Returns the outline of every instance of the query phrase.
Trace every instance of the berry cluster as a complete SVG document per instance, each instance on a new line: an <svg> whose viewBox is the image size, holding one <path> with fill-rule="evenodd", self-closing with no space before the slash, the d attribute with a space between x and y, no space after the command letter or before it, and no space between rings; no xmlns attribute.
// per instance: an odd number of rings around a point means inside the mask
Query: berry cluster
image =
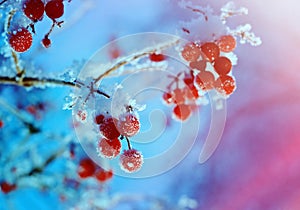
<svg viewBox="0 0 300 210"><path fill-rule="evenodd" d="M46 33L42 41L43 46L46 48L50 47L51 43L49 36L53 29L55 25L60 27L63 22L57 22L57 19L61 17L64 13L64 7L63 0L50 0L45 3L41 0L25 0L22 6L23 12L26 17L32 21L30 25L26 27L19 27L12 32L9 33L9 43L12 48L17 52L25 52L31 47L32 43L32 35L35 31L34 25L39 21L43 20L44 12L53 22L53 23L48 33ZM28 29L29 27L32 29L32 34Z"/></svg>
<svg viewBox="0 0 300 210"><path fill-rule="evenodd" d="M229 75L232 69L232 64L230 59L225 54L231 52L236 48L236 41L234 37L230 35L224 35L214 42L208 42L200 44L194 43L194 42L186 44L181 51L181 56L188 64L190 69L189 72L179 72L176 77L173 77L173 81L168 85L167 90L163 95L163 99L166 104L175 104L173 111L175 118L182 121L188 119L192 112L192 110L195 104L194 101L200 98L206 92L214 88L221 94L225 96L232 94L235 89L235 81L233 77ZM209 64L213 65L213 71L209 70Z"/></svg>
<svg viewBox="0 0 300 210"><path fill-rule="evenodd" d="M98 142L97 147L98 152L101 157L110 159L115 158L120 155L120 165L122 170L130 173L138 171L141 167L143 162L143 158L142 154L138 151L131 148L130 142L128 137L132 137L138 133L140 128L140 123L137 116L133 112L129 111L119 116L118 119L111 116L100 114L95 117L95 122L99 127L100 132L102 136ZM123 140L126 139L128 146L128 150L124 150L121 156L121 146L122 148L121 140Z"/></svg>
<svg viewBox="0 0 300 210"><path fill-rule="evenodd" d="M80 161L78 170L77 172L80 178L84 179L86 178L93 177L97 179L98 181L103 183L104 182L110 180L113 176L113 171L111 170L106 171L95 164L92 160L88 158L85 158Z"/></svg>

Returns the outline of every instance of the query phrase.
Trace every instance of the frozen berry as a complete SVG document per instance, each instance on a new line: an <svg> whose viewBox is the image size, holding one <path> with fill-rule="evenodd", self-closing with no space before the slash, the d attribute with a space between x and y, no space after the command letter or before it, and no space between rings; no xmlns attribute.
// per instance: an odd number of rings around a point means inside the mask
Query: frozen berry
<svg viewBox="0 0 300 210"><path fill-rule="evenodd" d="M52 0L48 2L45 7L45 11L47 16L52 19L56 19L61 17L64 13L64 8L63 1L61 0Z"/></svg>
<svg viewBox="0 0 300 210"><path fill-rule="evenodd" d="M111 117L109 117L104 119L102 125L101 123L99 128L102 135L108 139L115 139L119 137L121 135L116 127L117 122L118 123L116 119Z"/></svg>
<svg viewBox="0 0 300 210"><path fill-rule="evenodd" d="M14 32L10 34L9 41L10 46L17 52L24 52L28 50L31 47L32 43L32 34L25 28L21 28L17 30L15 34Z"/></svg>
<svg viewBox="0 0 300 210"><path fill-rule="evenodd" d="M138 151L134 149L130 149L128 150L124 150L120 157L120 163L121 169L125 171L126 172L130 173L137 172L142 166L143 162L143 158L142 154Z"/></svg>
<svg viewBox="0 0 300 210"><path fill-rule="evenodd" d="M200 57L201 53L200 48L194 43L190 43L186 45L185 45L181 53L182 57L187 61L195 61Z"/></svg>
<svg viewBox="0 0 300 210"><path fill-rule="evenodd" d="M191 113L191 109L189 105L183 104L179 104L178 106L177 104L173 110L173 113L176 118L182 121L186 120L190 117Z"/></svg>
<svg viewBox="0 0 300 210"><path fill-rule="evenodd" d="M117 138L111 140L109 139L103 138L99 141L97 150L98 150L100 156L102 156L104 158L114 158L120 154L121 148L121 143L119 139Z"/></svg>
<svg viewBox="0 0 300 210"><path fill-rule="evenodd" d="M232 68L232 64L230 60L230 59L226 58L228 57L220 56L222 57L218 57L214 62L214 68L216 72L220 75L225 75L229 73Z"/></svg>
<svg viewBox="0 0 300 210"><path fill-rule="evenodd" d="M44 9L44 4L42 0L26 0L23 5L23 11L26 16L34 22L36 22L42 19L44 13L45 7Z"/></svg>
<svg viewBox="0 0 300 210"><path fill-rule="evenodd" d="M222 52L227 52L225 53L232 52L236 47L236 42L235 38L231 35L223 35L225 36L221 36L219 40L218 39L217 43L219 47Z"/></svg>
<svg viewBox="0 0 300 210"><path fill-rule="evenodd" d="M87 178L91 176L95 173L96 167L94 163L91 159L87 158L85 158L81 160L79 164L78 175L82 178Z"/></svg>
<svg viewBox="0 0 300 210"><path fill-rule="evenodd" d="M214 76L211 72L207 71L203 71L201 72L196 76L195 83L198 84L198 85L202 90L206 91L212 89L214 87L214 83L215 81Z"/></svg>
<svg viewBox="0 0 300 210"><path fill-rule="evenodd" d="M175 104L181 104L185 102L185 98L184 95L185 95L184 91L182 89L176 88L175 90L174 88L173 95L173 99Z"/></svg>
<svg viewBox="0 0 300 210"><path fill-rule="evenodd" d="M203 60L199 60L201 61L196 61L190 62L189 67L190 65L190 68L194 69L195 71L195 69L200 71L204 71L206 67L206 62L208 61Z"/></svg>
<svg viewBox="0 0 300 210"><path fill-rule="evenodd" d="M219 46L212 42L208 42L201 45L201 50L205 55L210 62L214 61L218 56L219 58L220 51Z"/></svg>
<svg viewBox="0 0 300 210"><path fill-rule="evenodd" d="M150 60L154 62L160 62L165 60L165 56L162 54L157 54L153 53L149 55Z"/></svg>
<svg viewBox="0 0 300 210"><path fill-rule="evenodd" d="M168 92L165 92L162 97L164 102L167 104L168 104L172 103L173 99L172 101L172 94Z"/></svg>
<svg viewBox="0 0 300 210"><path fill-rule="evenodd" d="M102 114L100 114L96 116L95 119L95 123L98 124L102 124L104 120L105 116Z"/></svg>
<svg viewBox="0 0 300 210"><path fill-rule="evenodd" d="M136 135L139 131L140 127L140 123L139 120L134 114L130 113L127 113L120 116L117 124L117 128L121 135L129 137Z"/></svg>
<svg viewBox="0 0 300 210"><path fill-rule="evenodd" d="M215 83L215 87L217 91L224 95L228 95L232 94L236 87L235 82L235 81L232 77L227 75L223 75L218 78Z"/></svg>

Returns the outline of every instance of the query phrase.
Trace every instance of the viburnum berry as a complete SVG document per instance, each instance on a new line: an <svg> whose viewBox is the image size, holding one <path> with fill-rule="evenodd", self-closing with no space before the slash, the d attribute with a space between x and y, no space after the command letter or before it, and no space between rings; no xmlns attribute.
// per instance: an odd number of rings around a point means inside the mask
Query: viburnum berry
<svg viewBox="0 0 300 210"><path fill-rule="evenodd" d="M95 173L96 169L95 163L90 159L89 158L85 158L81 160L79 164L78 175L82 178L87 178L91 176Z"/></svg>
<svg viewBox="0 0 300 210"><path fill-rule="evenodd" d="M164 102L167 104L173 103L171 102L173 101L172 94L168 92L166 92L162 95L164 96L162 97Z"/></svg>
<svg viewBox="0 0 300 210"><path fill-rule="evenodd" d="M2 182L1 182L0 186L3 193L7 194L8 193L16 189L16 185L15 184L11 184L5 181L4 181Z"/></svg>
<svg viewBox="0 0 300 210"><path fill-rule="evenodd" d="M102 114L98 114L95 118L95 123L98 124L102 124L105 118L106 117Z"/></svg>
<svg viewBox="0 0 300 210"><path fill-rule="evenodd" d="M219 40L218 39L217 43L219 47L222 52L227 52L225 53L232 52L236 47L236 39L231 35L223 35L225 36L221 36Z"/></svg>
<svg viewBox="0 0 300 210"><path fill-rule="evenodd" d="M185 102L185 98L184 96L185 94L183 90L179 88L175 88L177 89L174 89L173 94L173 99L175 104L181 104Z"/></svg>
<svg viewBox="0 0 300 210"><path fill-rule="evenodd" d="M200 60L198 61L194 61L190 62L189 66L191 66L189 67L195 70L196 69L200 71L204 71L206 67L206 65L207 65L205 60Z"/></svg>
<svg viewBox="0 0 300 210"><path fill-rule="evenodd" d="M215 59L214 64L214 68L216 72L220 75L225 75L229 73L232 68L232 64L230 60L226 57L222 56Z"/></svg>
<svg viewBox="0 0 300 210"><path fill-rule="evenodd" d="M119 139L118 138L112 139L101 138L98 144L98 148L97 149L100 156L104 158L114 158L120 154L121 148L121 143Z"/></svg>
<svg viewBox="0 0 300 210"><path fill-rule="evenodd" d="M32 34L25 28L21 28L17 30L16 33L11 33L9 37L9 43L12 48L17 52L24 52L28 50L31 47L32 43Z"/></svg>
<svg viewBox="0 0 300 210"><path fill-rule="evenodd" d="M50 18L54 20L55 19L60 18L64 13L64 7L63 0L51 0L46 4L45 9L46 15Z"/></svg>
<svg viewBox="0 0 300 210"><path fill-rule="evenodd" d="M165 60L165 56L162 54L151 53L149 56L149 59L154 62L160 62Z"/></svg>
<svg viewBox="0 0 300 210"><path fill-rule="evenodd" d="M214 83L215 81L214 76L211 72L207 71L203 71L198 74L197 75L195 79L195 83L198 84L201 89L205 91L212 89L214 87Z"/></svg>
<svg viewBox="0 0 300 210"><path fill-rule="evenodd" d="M200 57L201 53L200 48L194 43L189 43L185 45L181 53L182 57L187 61L192 62L190 61L195 61Z"/></svg>
<svg viewBox="0 0 300 210"><path fill-rule="evenodd" d="M191 114L192 111L190 106L186 104L179 104L174 107L173 112L174 116L179 120L183 121L189 118Z"/></svg>
<svg viewBox="0 0 300 210"><path fill-rule="evenodd" d="M46 36L42 39L42 43L45 48L49 48L51 45L51 40Z"/></svg>
<svg viewBox="0 0 300 210"><path fill-rule="evenodd" d="M120 133L116 127L116 125L118 122L115 118L111 117L109 117L104 119L102 125L101 123L99 128L102 135L108 139L115 139L119 137L120 135Z"/></svg>
<svg viewBox="0 0 300 210"><path fill-rule="evenodd" d="M214 61L218 56L219 58L220 53L220 49L219 49L218 45L214 44L216 43L211 42L207 42L201 45L201 49L202 53L204 53L207 58L210 62Z"/></svg>
<svg viewBox="0 0 300 210"><path fill-rule="evenodd" d="M120 116L117 124L117 128L121 135L129 137L136 135L139 132L140 128L140 123L139 119L133 114L131 113L126 113Z"/></svg>
<svg viewBox="0 0 300 210"><path fill-rule="evenodd" d="M97 172L96 170L95 177L99 182L103 182L107 181L113 177L113 172L112 170L106 171L102 169L99 169Z"/></svg>
<svg viewBox="0 0 300 210"><path fill-rule="evenodd" d="M3 121L1 119L0 121L0 127L1 129L4 125Z"/></svg>
<svg viewBox="0 0 300 210"><path fill-rule="evenodd" d="M232 94L236 87L235 82L235 81L231 76L227 75L222 75L217 79L215 83L215 87L217 91L224 95L228 95Z"/></svg>
<svg viewBox="0 0 300 210"><path fill-rule="evenodd" d="M134 149L130 149L128 150L124 150L120 157L120 165L121 169L125 171L126 172L130 173L137 172L142 166L143 162L143 158L142 154L138 151Z"/></svg>
<svg viewBox="0 0 300 210"><path fill-rule="evenodd" d="M45 8L44 4L42 0L26 0L23 4L23 11L26 16L34 22L36 22L42 19L45 9Z"/></svg>

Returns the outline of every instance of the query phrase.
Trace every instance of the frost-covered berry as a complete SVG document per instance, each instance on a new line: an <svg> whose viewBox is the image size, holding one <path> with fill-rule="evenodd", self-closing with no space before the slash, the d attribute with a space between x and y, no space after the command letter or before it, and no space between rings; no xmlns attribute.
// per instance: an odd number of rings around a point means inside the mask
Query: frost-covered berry
<svg viewBox="0 0 300 210"><path fill-rule="evenodd" d="M100 124L102 124L105 118L106 117L102 114L97 114L99 115L96 115L95 119L95 123L99 125Z"/></svg>
<svg viewBox="0 0 300 210"><path fill-rule="evenodd" d="M62 0L52 0L50 1L46 4L45 9L46 14L49 18L53 19L53 20L61 17L64 13L64 5Z"/></svg>
<svg viewBox="0 0 300 210"><path fill-rule="evenodd" d="M197 76L196 75L195 82L202 90L206 91L210 90L214 87L214 83L215 81L214 76L211 72L207 71L201 71Z"/></svg>
<svg viewBox="0 0 300 210"><path fill-rule="evenodd" d="M116 119L111 117L109 117L104 119L102 125L101 123L99 128L102 135L108 139L115 139L119 137L120 135L120 133L116 127L117 122L118 123Z"/></svg>
<svg viewBox="0 0 300 210"><path fill-rule="evenodd" d="M143 158L142 154L138 151L134 149L130 149L128 150L124 150L120 157L120 163L121 169L125 171L126 172L130 173L137 172L142 166L143 162Z"/></svg>
<svg viewBox="0 0 300 210"><path fill-rule="evenodd" d="M26 0L23 4L23 11L26 16L34 22L36 22L42 19L45 9L44 4L42 0Z"/></svg>
<svg viewBox="0 0 300 210"><path fill-rule="evenodd" d="M153 53L149 55L149 59L154 62L160 62L165 60L165 56L162 54L157 54Z"/></svg>
<svg viewBox="0 0 300 210"><path fill-rule="evenodd" d="M12 48L17 52L24 52L28 50L31 47L32 43L32 34L25 28L19 28L14 34L14 32L10 34L9 39L9 43Z"/></svg>
<svg viewBox="0 0 300 210"><path fill-rule="evenodd" d="M99 141L98 146L98 148L97 149L100 156L104 158L114 158L120 154L121 148L121 143L119 139L117 138L111 140L109 139L103 138Z"/></svg>
<svg viewBox="0 0 300 210"><path fill-rule="evenodd" d="M210 62L214 61L218 56L219 58L220 53L220 49L219 49L218 45L214 44L216 43L211 42L207 42L201 45L201 50L204 55L205 53L205 55Z"/></svg>
<svg viewBox="0 0 300 210"><path fill-rule="evenodd" d="M171 98L173 97L171 93L167 92L165 92L162 97L163 101L167 104L168 104L172 103L173 99Z"/></svg>
<svg viewBox="0 0 300 210"><path fill-rule="evenodd" d="M139 120L134 114L130 113L126 113L126 114L121 115L119 119L117 124L117 128L121 135L129 137L136 135L138 133L140 128L140 124Z"/></svg>
<svg viewBox="0 0 300 210"><path fill-rule="evenodd" d="M185 45L181 53L182 57L187 61L195 61L200 57L201 53L200 48L194 43L187 43L189 44Z"/></svg>
<svg viewBox="0 0 300 210"><path fill-rule="evenodd" d="M185 104L179 104L174 107L173 112L174 116L179 120L183 121L187 120L190 116L192 111L190 106Z"/></svg>
<svg viewBox="0 0 300 210"><path fill-rule="evenodd" d="M236 47L236 42L235 38L231 35L223 35L225 36L221 36L219 40L218 39L217 43L219 47L222 52L227 52L225 53L232 52Z"/></svg>
<svg viewBox="0 0 300 210"><path fill-rule="evenodd" d="M99 182L105 182L112 178L113 176L113 172L112 170L106 171L102 169L101 169L97 171L96 170L95 177Z"/></svg>
<svg viewBox="0 0 300 210"><path fill-rule="evenodd" d="M78 175L82 178L87 178L91 176L95 173L96 169L96 167L94 163L91 159L87 158L85 158L81 160L79 164Z"/></svg>
<svg viewBox="0 0 300 210"><path fill-rule="evenodd" d="M215 82L215 87L218 92L224 95L229 95L233 93L233 92L236 88L235 80L230 76L226 75L222 75L224 76L220 76Z"/></svg>
<svg viewBox="0 0 300 210"><path fill-rule="evenodd" d="M216 72L220 75L224 75L228 74L231 70L232 69L232 65L231 60L226 57L222 56L215 59L214 64L214 68Z"/></svg>

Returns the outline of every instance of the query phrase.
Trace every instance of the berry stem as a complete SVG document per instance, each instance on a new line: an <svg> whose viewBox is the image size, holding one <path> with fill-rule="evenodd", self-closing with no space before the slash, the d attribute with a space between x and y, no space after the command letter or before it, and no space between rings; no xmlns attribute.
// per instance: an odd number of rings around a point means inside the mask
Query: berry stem
<svg viewBox="0 0 300 210"><path fill-rule="evenodd" d="M126 136L125 135L126 142L127 140L128 149L131 150L132 149L131 146L129 138Z"/></svg>

